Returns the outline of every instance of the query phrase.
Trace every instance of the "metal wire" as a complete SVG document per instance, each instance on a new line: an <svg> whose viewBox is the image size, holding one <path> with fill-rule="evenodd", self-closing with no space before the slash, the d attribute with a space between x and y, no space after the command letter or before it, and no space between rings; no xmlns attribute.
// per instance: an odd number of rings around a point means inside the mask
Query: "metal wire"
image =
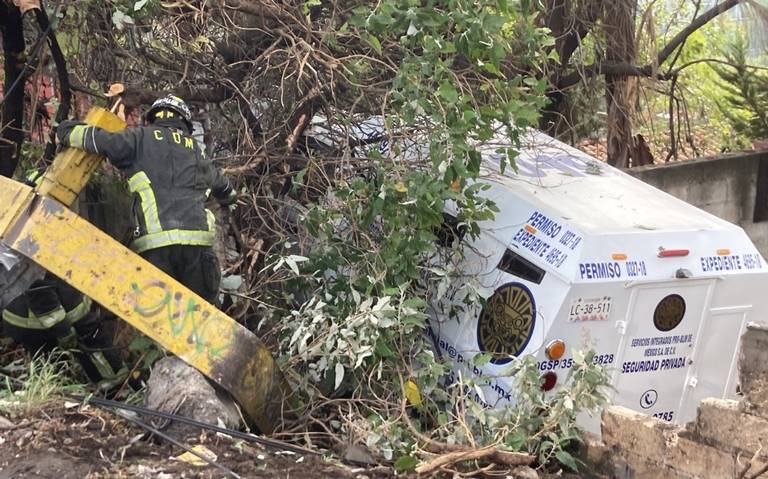
<svg viewBox="0 0 768 479"><path fill-rule="evenodd" d="M133 423L175 445L196 456L230 476L236 479L242 479L240 476L230 469L222 465L189 447L170 436L136 418L129 416L118 409L111 412L128 421ZM106 409L108 408L102 405L102 408Z"/></svg>
<svg viewBox="0 0 768 479"><path fill-rule="evenodd" d="M105 400L97 398L92 398L88 400L81 396L68 396L72 399L74 399L84 404L90 403L99 406L104 409L114 413L120 417L164 439L203 460L209 464L236 479L242 479L238 474L224 466L208 458L170 436L136 418L127 415L121 412L120 409L131 411L134 406L132 406L114 401ZM5 377L19 384L24 384L24 382L12 376L7 370L0 368L0 375ZM140 409L145 409L145 414L152 414L152 410L146 408L134 407ZM106 404L99 404L99 402L108 403L113 403L116 405ZM116 410L109 409L110 407Z"/></svg>
<svg viewBox="0 0 768 479"><path fill-rule="evenodd" d="M150 415L224 434L274 449L290 451L300 454L320 455L323 453L281 441L259 437L255 435L218 426L175 414L160 411L144 407L106 399L76 395L67 395L67 398L86 404L91 404L105 408L112 408ZM24 384L24 382L14 377L10 371L0 368L0 375L5 377L18 384Z"/></svg>
<svg viewBox="0 0 768 479"><path fill-rule="evenodd" d="M175 414L167 413L144 407L132 405L116 401L98 398L86 398L82 396L75 396L73 395L69 398L87 404L93 404L97 406L128 410L133 412L150 415L198 427L231 436L236 438L245 440L275 449L285 450L301 454L318 455L322 453L313 450L304 448L281 441L259 437L255 435L218 426Z"/></svg>

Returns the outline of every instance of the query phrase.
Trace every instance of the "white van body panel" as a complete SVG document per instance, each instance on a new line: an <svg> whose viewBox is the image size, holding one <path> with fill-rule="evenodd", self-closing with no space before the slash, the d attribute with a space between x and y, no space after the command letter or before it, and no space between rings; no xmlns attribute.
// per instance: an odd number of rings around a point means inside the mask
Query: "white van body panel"
<svg viewBox="0 0 768 479"><path fill-rule="evenodd" d="M483 181L492 186L484 195L493 200L501 211L494 220L481 223L481 237L467 244L464 271L482 271L481 283L489 292L485 309L498 312L484 314L482 305L469 309L461 322L445 318L446 304L433 304L430 334L443 357L452 361L456 369L485 387L474 399L492 408L514 401L511 377L505 377L504 355L535 354L542 374L554 371L562 388L575 350L590 347L596 351L596 361L606 366L611 374L612 402L679 424L694 419L698 402L705 397L734 398L738 383L736 368L739 338L756 311L768 311L768 270L762 257L742 229L685 203L540 132L530 132L516 166L500 174L497 149L504 143L484 147ZM539 283L499 269L499 262L508 250L544 272ZM568 350L560 360L549 360L544 347L555 338L564 341ZM472 359L477 353L498 351L501 343L504 354L482 367L472 365ZM582 426L599 433L599 419L584 417ZM529 327L518 317L533 313L533 324ZM677 325L662 323L673 319L676 311L682 315ZM661 251L677 250L672 257L658 257ZM503 333L503 325L519 328ZM503 313L497 304L504 304L509 310ZM662 330L654 323L655 313Z"/></svg>

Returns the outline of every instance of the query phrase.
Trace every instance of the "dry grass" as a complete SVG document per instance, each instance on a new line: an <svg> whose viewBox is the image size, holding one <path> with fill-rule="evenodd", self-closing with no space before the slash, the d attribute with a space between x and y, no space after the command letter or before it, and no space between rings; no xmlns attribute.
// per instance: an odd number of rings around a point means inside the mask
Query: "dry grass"
<svg viewBox="0 0 768 479"><path fill-rule="evenodd" d="M14 416L30 414L66 394L81 394L84 390L84 386L74 381L68 364L72 359L68 353L57 351L47 354L37 354L29 362L26 370L20 378L16 379L5 377L0 388L0 412Z"/></svg>

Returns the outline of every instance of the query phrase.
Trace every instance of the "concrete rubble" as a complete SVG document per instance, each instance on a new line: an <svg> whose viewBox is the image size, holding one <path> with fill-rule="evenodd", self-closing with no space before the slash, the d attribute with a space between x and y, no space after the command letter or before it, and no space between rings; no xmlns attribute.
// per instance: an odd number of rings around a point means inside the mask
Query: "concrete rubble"
<svg viewBox="0 0 768 479"><path fill-rule="evenodd" d="M768 465L768 391L765 385L768 378L768 327L750 324L742 339L739 365L741 390L744 397L739 401L711 398L701 401L696 420L684 425L675 425L620 406L611 406L604 411L602 419L602 441L587 440L586 458L592 464L594 476L621 479L639 478L646 479L704 479L753 478Z"/></svg>

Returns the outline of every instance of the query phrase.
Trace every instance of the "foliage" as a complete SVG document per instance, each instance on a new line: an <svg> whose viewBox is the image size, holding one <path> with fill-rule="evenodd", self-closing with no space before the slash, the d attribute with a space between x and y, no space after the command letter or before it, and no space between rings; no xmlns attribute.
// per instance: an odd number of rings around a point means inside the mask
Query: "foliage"
<svg viewBox="0 0 768 479"><path fill-rule="evenodd" d="M768 73L748 65L746 52L747 46L743 38L738 38L733 42L725 46L723 54L728 64L712 64L711 68L715 71L721 81L720 85L726 93L719 103L720 110L731 124L737 133L752 139L768 138Z"/></svg>
<svg viewBox="0 0 768 479"><path fill-rule="evenodd" d="M759 30L764 28L765 7L756 2L718 2L728 8L696 29L688 30L694 19L701 16L715 4L704 2L684 1L669 3L650 0L626 0L634 10L634 38L629 39L634 45L637 57L622 64L609 61L611 44L605 22L595 21L608 2L565 1L563 10L553 10L548 20L555 30L559 25L564 30L558 36L558 51L567 50L561 64L549 63L550 77L556 82L563 76L580 78L579 83L562 90L562 100L553 94L556 114L548 107L541 127L575 143L592 143L596 136L612 130L623 130L628 143L632 128L644 137L657 161L663 161L673 155L678 159L715 154L723 150L741 148L748 144L747 137L736 131L718 106L727 94L719 84L719 79L709 65L715 62L727 61L721 51L722 45L741 34L751 34L751 53L755 56L760 38ZM605 87L605 77L589 75L592 67L610 65L627 67L632 62L638 68L629 74L630 87L626 93L615 98L598 90ZM619 129L616 122L605 122L611 110L608 106L617 102L623 103L621 109L631 115L634 127ZM682 32L689 32L677 49L665 49ZM766 55L762 53L747 60L753 64L765 63ZM602 154L602 148L588 148L591 153ZM665 55L659 64L659 56L663 51ZM569 43L575 50L568 50Z"/></svg>
<svg viewBox="0 0 768 479"><path fill-rule="evenodd" d="M681 48L675 66L687 65L676 78L672 115L678 141L677 159L716 154L721 151L735 148L741 141L734 142L736 136L718 107L718 101L724 94L716 76L707 62L697 62L702 59L719 59L721 45L730 39L733 28L722 22L714 22L691 34ZM638 102L637 129L648 141L657 160L663 162L670 150L670 82L662 82L644 78L641 82L642 92ZM646 26L646 36L661 35L672 30L683 28L695 14L695 7L687 3L674 9L658 4L653 13L654 27ZM648 58L655 54L653 41L648 43L642 52Z"/></svg>
<svg viewBox="0 0 768 479"><path fill-rule="evenodd" d="M0 412L16 415L25 415L35 411L52 401L68 394L82 394L84 390L84 385L73 382L72 375L68 368L68 364L72 359L68 353L56 350L47 354L39 353L34 356L28 364L28 371L19 379L23 380L20 388L7 377L0 386Z"/></svg>
<svg viewBox="0 0 768 479"><path fill-rule="evenodd" d="M729 62L722 46L739 40L740 36L746 34L743 27L761 28L758 12L743 6L743 18L755 17L750 21L739 21L737 15L731 11L691 33L681 47L662 64L653 68L661 77L637 78L637 93L633 118L637 133L642 134L657 161L664 161L671 152L670 124L674 127L677 159L688 159L748 147L750 143L748 136L736 130L726 115L733 110L724 100L728 93L722 86L722 81L711 66ZM654 64L660 49L675 35L706 9L706 5L699 5L695 2L680 2L673 4L639 0L636 22L636 40L638 63ZM595 128L580 128L591 124L600 127L604 116L604 100L597 91L590 94L590 82L600 86L602 79L594 78L586 80L569 91L563 110L572 128L573 140L580 142L583 138L595 136ZM584 39L582 50L601 52L600 38L589 36ZM765 53L745 58L746 64L756 65L766 62ZM579 63L595 61L589 56L576 59ZM602 149L586 146L590 153L600 154ZM584 97L594 100L592 104L584 101ZM755 53L757 48L753 44L750 52Z"/></svg>
<svg viewBox="0 0 768 479"><path fill-rule="evenodd" d="M431 420L419 423L428 433L430 437L446 444L474 444L477 448L493 444L503 450L531 452L542 465L558 462L576 471L575 459L569 453L580 440L580 434L576 424L576 415L584 411L596 411L606 401L605 386L609 379L604 368L593 363L594 352L575 351L573 368L566 379L570 387L559 389L553 396L545 396L540 389L540 373L533 355L515 359L502 375L514 377L515 402L505 407L486 409L477 400L482 398L482 386L487 385L488 378L480 379L465 371L466 375L453 376L454 382L444 391L438 388L420 404L414 407L417 417L432 414ZM420 452L408 427L403 427L401 418L375 416L373 420L369 419L368 446L386 457L392 451L405 457Z"/></svg>
<svg viewBox="0 0 768 479"><path fill-rule="evenodd" d="M390 147L366 176L359 176L337 183L331 200L312 206L305 219L309 235L316 240L302 269L310 272L309 282L318 293L295 314L310 330L292 335L288 345L292 351L305 353L308 338L319 341L316 328L334 318L343 322L332 329L347 337L366 325L380 330L392 327L394 316L406 335L423 328L425 302L421 300L430 282L428 260L437 251L436 234L443 222L443 213L449 201L456 206L458 219L476 235L479 221L490 218L496 207L478 194L485 188L474 181L479 175L480 155L475 142L489 139L501 128L513 146L521 130L535 120L543 85L532 78L506 79L499 62L513 48L503 30L508 20L506 2L436 2L422 7L416 2L384 2L374 11L360 10L350 21L372 45L399 45L401 62L392 80L386 108ZM376 333L366 338L365 357L371 356L380 337ZM469 73L459 78L454 71L456 61L466 61ZM415 137L428 144L425 158L420 158L421 149L412 145ZM505 160L513 165L515 148L504 148ZM395 133L413 137L398 143ZM345 366L358 368L362 357ZM338 349L347 350L347 341L341 342ZM516 21L532 21L523 14ZM493 14L491 6L501 9Z"/></svg>
<svg viewBox="0 0 768 479"><path fill-rule="evenodd" d="M161 347L154 341L147 337L141 334L137 334L131 341L128 347L129 351L138 356L138 361L134 367L138 370L149 371L152 365L165 354Z"/></svg>
<svg viewBox="0 0 768 479"><path fill-rule="evenodd" d="M374 10L358 9L348 24L377 51L393 51L399 62L382 106L387 136L362 153L374 160L363 174L351 175L335 183L331 192L309 207L300 222L311 242L297 255L291 242L267 269L282 271L289 296L281 343L285 363L302 371L308 412L323 405L325 396L346 397L358 413L344 421L331 422L337 431L351 438L362 438L371 451L388 459L397 458L400 469L413 467L417 441L399 411L407 396L404 380L411 384L410 400L419 417L416 427L437 440L463 444L494 444L505 449L532 451L545 463L555 459L572 464L563 446L574 439L574 418L578 411L595 409L600 403L600 388L608 381L600 370L584 361L573 371L576 397L564 392L546 399L539 389L540 379L532 358L517 361L509 373L518 380L521 394L517 406L490 413L469 397L481 386L464 377L446 391L437 384L450 371L436 355L427 336L427 298L438 301L449 293L459 305L481 303L479 287L460 270L461 249L439 245L438 232L446 228L444 212L449 206L470 240L479 234L479 222L491 218L498 208L482 196L479 143L493 137L505 139L508 146L500 149L502 166L513 165L519 133L536 120L545 84L532 77L505 75L501 61L515 49L530 48L527 56L533 65L542 60L537 50L546 42L526 11L505 2L437 1L426 5L410 1L385 1ZM512 42L511 32L529 32ZM368 68L356 64L358 72Z"/></svg>

